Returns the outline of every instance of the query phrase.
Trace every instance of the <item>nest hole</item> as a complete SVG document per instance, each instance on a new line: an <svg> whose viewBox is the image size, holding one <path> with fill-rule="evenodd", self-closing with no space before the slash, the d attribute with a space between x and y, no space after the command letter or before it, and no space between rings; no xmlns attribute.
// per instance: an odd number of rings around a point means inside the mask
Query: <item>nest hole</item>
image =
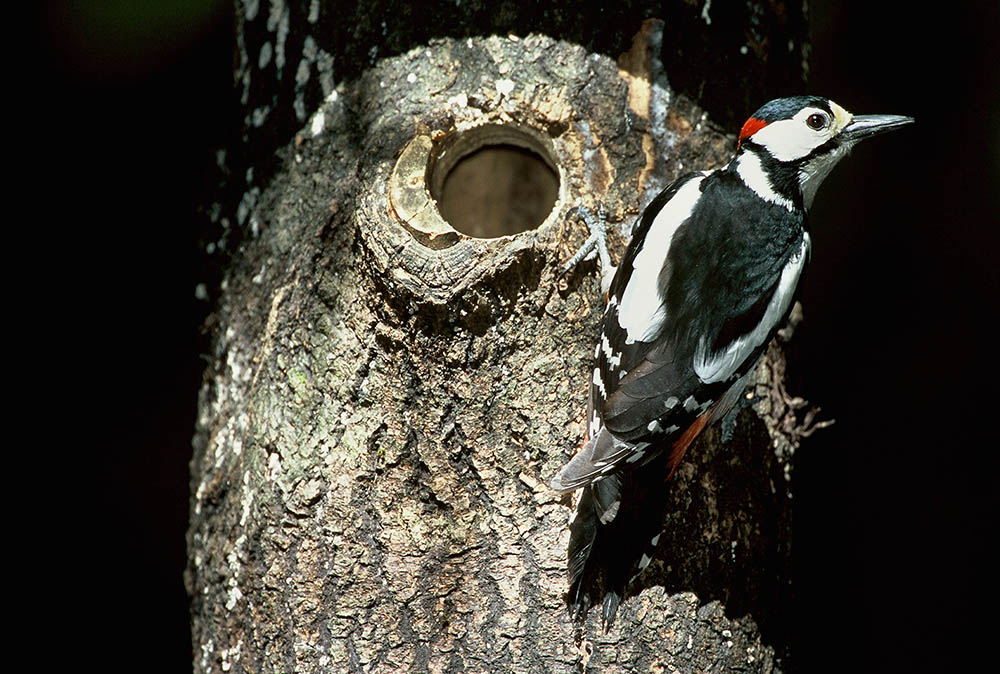
<svg viewBox="0 0 1000 674"><path fill-rule="evenodd" d="M441 215L455 230L476 238L493 238L511 235L537 228L553 210L559 193L559 178L551 152L544 142L527 132L511 126L485 125L450 136L439 147L428 167L427 183Z"/></svg>

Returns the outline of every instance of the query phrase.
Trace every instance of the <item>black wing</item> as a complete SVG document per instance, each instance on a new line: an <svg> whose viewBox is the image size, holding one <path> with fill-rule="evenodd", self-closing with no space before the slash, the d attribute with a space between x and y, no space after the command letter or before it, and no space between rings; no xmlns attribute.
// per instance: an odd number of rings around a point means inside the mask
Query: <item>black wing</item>
<svg viewBox="0 0 1000 674"><path fill-rule="evenodd" d="M699 429L725 412L735 400L734 387L753 367L787 312L809 247L801 217L777 206L768 209L757 222L745 217L752 208L760 209L759 200L730 172L720 171L704 177L697 174L680 179L659 195L644 212L612 283L593 372L588 420L590 439L578 456L564 468L556 482L563 489L574 488L613 473L624 466L644 463L655 452L682 437L705 413ZM671 199L692 199L694 188L706 194L672 230L653 223ZM658 274L636 273L637 259L644 247L662 251L662 268ZM620 315L628 295L644 299L639 312L650 320L645 323ZM671 234L668 240L658 237L664 230Z"/></svg>

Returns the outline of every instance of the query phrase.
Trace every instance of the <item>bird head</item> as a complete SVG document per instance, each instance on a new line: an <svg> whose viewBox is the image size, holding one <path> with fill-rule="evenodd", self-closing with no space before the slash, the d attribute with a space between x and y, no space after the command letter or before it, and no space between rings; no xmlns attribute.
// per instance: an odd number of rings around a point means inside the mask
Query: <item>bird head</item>
<svg viewBox="0 0 1000 674"><path fill-rule="evenodd" d="M820 183L859 140L899 128L915 121L912 117L893 115L854 115L830 99L813 96L798 96L772 100L764 105L747 120L740 132L736 161L741 161L741 156L752 155L743 162L758 163L777 193L794 198L796 191L802 195L804 206L809 207Z"/></svg>

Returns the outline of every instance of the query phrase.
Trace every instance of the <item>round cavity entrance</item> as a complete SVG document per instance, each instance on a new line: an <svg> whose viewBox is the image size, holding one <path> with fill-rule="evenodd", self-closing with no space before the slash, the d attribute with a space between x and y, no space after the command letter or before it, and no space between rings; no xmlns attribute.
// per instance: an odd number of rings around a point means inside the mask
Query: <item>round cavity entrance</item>
<svg viewBox="0 0 1000 674"><path fill-rule="evenodd" d="M427 183L441 215L454 229L467 235L480 238L493 238L515 234L538 227L552 211L559 192L559 178L550 152L541 140L518 128L486 124L456 135L442 142L428 168Z"/></svg>

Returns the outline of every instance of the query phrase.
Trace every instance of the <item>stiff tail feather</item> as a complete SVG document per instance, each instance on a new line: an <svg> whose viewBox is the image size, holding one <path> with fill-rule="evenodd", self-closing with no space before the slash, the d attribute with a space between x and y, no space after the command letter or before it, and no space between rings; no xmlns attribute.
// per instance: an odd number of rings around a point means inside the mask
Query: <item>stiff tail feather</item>
<svg viewBox="0 0 1000 674"><path fill-rule="evenodd" d="M616 473L582 488L570 528L570 539L568 551L568 569L569 591L566 602L574 619L582 619L590 607L592 593L601 599L604 630L608 629L613 623L628 583L649 564L658 541L667 492L663 482L666 466L666 454L661 454L652 461L654 465L651 470Z"/></svg>

